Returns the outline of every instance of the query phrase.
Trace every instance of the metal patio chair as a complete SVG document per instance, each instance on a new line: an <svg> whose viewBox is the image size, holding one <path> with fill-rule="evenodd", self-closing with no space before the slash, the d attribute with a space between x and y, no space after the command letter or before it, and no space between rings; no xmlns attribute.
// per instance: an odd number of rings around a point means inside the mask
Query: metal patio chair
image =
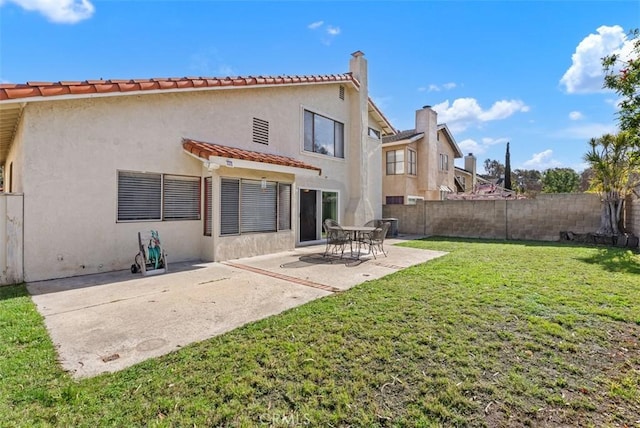
<svg viewBox="0 0 640 428"><path fill-rule="evenodd" d="M332 219L326 219L323 224L326 236L326 246L324 255L325 257L331 254L337 254L339 250L341 259L344 254L344 250L346 245L351 243L351 238L349 233L343 230L339 223Z"/></svg>

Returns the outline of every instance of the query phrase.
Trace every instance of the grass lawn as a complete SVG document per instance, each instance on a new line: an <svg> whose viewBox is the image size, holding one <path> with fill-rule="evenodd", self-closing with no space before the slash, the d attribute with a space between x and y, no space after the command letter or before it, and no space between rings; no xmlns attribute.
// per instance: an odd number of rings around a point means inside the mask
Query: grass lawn
<svg viewBox="0 0 640 428"><path fill-rule="evenodd" d="M389 426L412 427L447 426L640 426L640 256L624 250L526 242L513 243L435 238L406 244L413 247L447 251L451 254L291 310L119 372L76 382L58 367L54 349L41 319L23 286L0 287L0 426L58 425L63 426Z"/></svg>

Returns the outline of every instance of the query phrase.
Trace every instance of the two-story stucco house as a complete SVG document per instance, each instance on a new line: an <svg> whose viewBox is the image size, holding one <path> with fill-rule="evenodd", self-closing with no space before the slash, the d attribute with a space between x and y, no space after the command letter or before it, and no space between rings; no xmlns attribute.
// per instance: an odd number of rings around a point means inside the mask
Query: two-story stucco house
<svg viewBox="0 0 640 428"><path fill-rule="evenodd" d="M214 78L192 77L188 78L11 84L0 84L0 111L2 123L0 163L4 165L6 191L23 193L24 281L32 281L129 268L138 249L137 231L158 230L170 262L193 260L218 261L286 250L322 239L322 220L328 217L356 225L381 216L381 138L396 131L368 96L367 62L361 52L352 53L349 73L334 75Z"/></svg>
<svg viewBox="0 0 640 428"><path fill-rule="evenodd" d="M414 204L418 200L439 200L446 199L446 195L455 191L456 187L455 182L454 159L462 157L462 153L446 124L437 124L437 113L427 105L421 109L416 111L415 129L403 131L384 137L382 146L383 196L383 203L388 205L393 204Z"/></svg>

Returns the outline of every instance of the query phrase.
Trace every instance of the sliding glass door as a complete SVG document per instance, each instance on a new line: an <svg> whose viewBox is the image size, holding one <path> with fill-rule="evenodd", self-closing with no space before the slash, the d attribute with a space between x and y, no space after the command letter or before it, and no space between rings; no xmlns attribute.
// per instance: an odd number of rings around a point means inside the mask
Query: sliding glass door
<svg viewBox="0 0 640 428"><path fill-rule="evenodd" d="M322 224L326 218L330 218L338 220L338 192L309 189L300 189L299 206L299 232L300 242L305 242L316 241L322 239L324 234Z"/></svg>

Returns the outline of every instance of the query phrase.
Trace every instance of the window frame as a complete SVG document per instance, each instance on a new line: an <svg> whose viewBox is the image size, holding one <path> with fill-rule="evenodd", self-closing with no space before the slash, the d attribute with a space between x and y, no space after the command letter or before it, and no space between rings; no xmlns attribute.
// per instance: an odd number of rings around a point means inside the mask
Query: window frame
<svg viewBox="0 0 640 428"><path fill-rule="evenodd" d="M410 148L407 148L407 174L409 175L416 176L417 174L417 151Z"/></svg>
<svg viewBox="0 0 640 428"><path fill-rule="evenodd" d="M202 177L189 175L134 171L128 170L116 170L116 223L155 222L188 221L200 221L202 218L201 197L202 189ZM194 208L198 211L193 217L181 218L167 218L167 207L166 198L168 193L170 194L171 190L167 190L167 183L180 177L184 178L187 181L197 182L197 201L193 201ZM158 217L143 217L142 215L138 218L121 218L121 208L131 210L139 209L139 207L130 207L122 208L122 202L127 202L127 199L134 198L143 193L148 197L150 191L159 191L159 194L149 201L159 204L159 207L149 208L158 211ZM123 178L127 176L131 178L135 176L139 178L145 177L146 180L155 178L159 178L158 189L136 189L135 186L141 186L145 183L131 183L128 192L131 194L122 193L121 183Z"/></svg>
<svg viewBox="0 0 640 428"><path fill-rule="evenodd" d="M219 236L223 237L267 233L274 233L292 230L293 184L271 180L258 180L250 178L230 177L221 177L220 184L220 224ZM260 229L259 222L264 220L262 211L258 210L258 203L264 204L265 200L259 200L255 194L255 185L268 190L273 185L273 200L274 204L273 221L273 229ZM223 189L224 185L232 185L237 188L237 194L231 194ZM246 215L246 210L253 210L256 218L252 219ZM251 220L253 225L256 230L250 230L249 224ZM227 231L227 225L232 225L232 230Z"/></svg>
<svg viewBox="0 0 640 428"><path fill-rule="evenodd" d="M390 149L385 152L386 171L386 175L405 175L406 171L405 165L406 161L406 149ZM398 153L402 153L402 160L398 161L397 156ZM390 154L393 154L393 160L390 160Z"/></svg>
<svg viewBox="0 0 640 428"><path fill-rule="evenodd" d="M345 124L330 117L313 111L303 107L303 119L302 123L303 143L303 152L312 153L338 159L345 159L345 151L346 147L345 140ZM316 141L317 132L316 131L316 117L333 122L332 152L323 153L320 149L325 147L325 145L319 145ZM307 133L309 124L311 127L310 131L311 135ZM310 122L307 121L310 117Z"/></svg>
<svg viewBox="0 0 640 428"><path fill-rule="evenodd" d="M449 159L448 154L442 153L440 153L440 159L439 170L442 171L449 171Z"/></svg>

